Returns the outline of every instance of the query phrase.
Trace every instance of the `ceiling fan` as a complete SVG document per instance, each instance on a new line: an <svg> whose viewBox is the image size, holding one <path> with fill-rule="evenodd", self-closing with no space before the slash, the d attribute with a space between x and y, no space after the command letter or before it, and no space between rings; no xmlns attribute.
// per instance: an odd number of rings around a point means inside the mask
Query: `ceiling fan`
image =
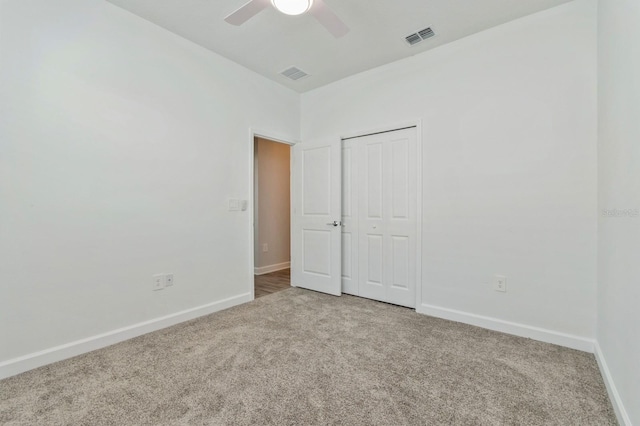
<svg viewBox="0 0 640 426"><path fill-rule="evenodd" d="M338 38L343 36L349 32L349 28L344 23L322 0L251 0L226 17L224 21L237 26L241 25L270 5L282 13L289 15L300 15L308 12L317 19L319 23L325 27L334 37Z"/></svg>

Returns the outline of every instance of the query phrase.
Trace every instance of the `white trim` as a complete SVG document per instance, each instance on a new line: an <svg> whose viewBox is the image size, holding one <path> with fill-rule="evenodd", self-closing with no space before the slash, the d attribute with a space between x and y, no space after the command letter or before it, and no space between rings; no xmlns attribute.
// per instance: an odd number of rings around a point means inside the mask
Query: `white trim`
<svg viewBox="0 0 640 426"><path fill-rule="evenodd" d="M261 267L255 267L254 270L254 275L262 275L273 272L279 271L281 270L290 268L290 266L291 262L290 261Z"/></svg>
<svg viewBox="0 0 640 426"><path fill-rule="evenodd" d="M416 147L417 175L417 186L416 190L418 199L417 200L416 244L416 294L415 305L417 309L422 303L422 265L423 261L422 257L423 227L423 166L425 163L423 159L423 131L422 120L418 119L416 122L416 133L417 143Z"/></svg>
<svg viewBox="0 0 640 426"><path fill-rule="evenodd" d="M58 346L5 361L0 363L0 380L29 370L105 347L145 334L165 328L186 321L226 309L253 300L250 293L243 294L150 320Z"/></svg>
<svg viewBox="0 0 640 426"><path fill-rule="evenodd" d="M484 316L426 304L422 304L415 310L419 313L445 319L472 325L483 328L532 339L591 353L594 353L594 340L583 337L568 334L546 329Z"/></svg>
<svg viewBox="0 0 640 426"><path fill-rule="evenodd" d="M275 142L281 143L293 146L299 142L298 140L292 139L282 135L279 135L275 132L268 131L254 128L250 128L251 139L251 143L253 143L253 138L257 137Z"/></svg>
<svg viewBox="0 0 640 426"><path fill-rule="evenodd" d="M605 357L597 340L595 343L595 357L603 377L606 388L617 418L619 423L623 426L633 426L618 392L605 359Z"/></svg>

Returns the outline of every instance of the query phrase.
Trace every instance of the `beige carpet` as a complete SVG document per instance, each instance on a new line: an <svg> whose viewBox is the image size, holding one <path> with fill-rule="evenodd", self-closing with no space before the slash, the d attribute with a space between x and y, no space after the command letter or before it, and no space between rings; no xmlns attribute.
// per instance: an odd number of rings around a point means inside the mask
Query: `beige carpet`
<svg viewBox="0 0 640 426"><path fill-rule="evenodd" d="M293 288L260 299L253 302L13 377L0 382L0 423L4 425L170 425L273 424L418 425L606 425L617 424L593 355L418 314L411 310L349 296L335 297Z"/></svg>

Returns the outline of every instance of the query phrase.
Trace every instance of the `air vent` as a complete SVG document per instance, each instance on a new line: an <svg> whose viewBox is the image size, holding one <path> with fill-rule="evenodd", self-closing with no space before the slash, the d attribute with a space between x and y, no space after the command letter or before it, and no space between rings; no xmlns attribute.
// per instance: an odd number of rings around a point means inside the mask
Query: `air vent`
<svg viewBox="0 0 640 426"><path fill-rule="evenodd" d="M432 37L436 34L434 32L431 28L427 28L418 32L419 36L424 40L428 38Z"/></svg>
<svg viewBox="0 0 640 426"><path fill-rule="evenodd" d="M435 36L434 31L430 27L419 31L416 33L406 36L405 39L408 44L412 46L421 42L422 41Z"/></svg>
<svg viewBox="0 0 640 426"><path fill-rule="evenodd" d="M280 73L290 79L295 81L305 77L309 75L308 74L301 70L295 67L292 67Z"/></svg>
<svg viewBox="0 0 640 426"><path fill-rule="evenodd" d="M422 38L416 33L410 35L405 38L407 42L411 45L417 44L418 43L422 41Z"/></svg>

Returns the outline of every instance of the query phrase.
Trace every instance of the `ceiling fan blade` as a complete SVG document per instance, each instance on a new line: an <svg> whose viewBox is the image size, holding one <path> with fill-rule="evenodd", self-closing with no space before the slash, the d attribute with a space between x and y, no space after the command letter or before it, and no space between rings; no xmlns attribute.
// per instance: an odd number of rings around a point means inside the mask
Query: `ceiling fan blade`
<svg viewBox="0 0 640 426"><path fill-rule="evenodd" d="M321 0L314 0L313 6L309 12L311 14L317 19L319 23L325 27L334 37L339 38L347 34L350 30L342 20Z"/></svg>
<svg viewBox="0 0 640 426"><path fill-rule="evenodd" d="M264 9L270 4L268 0L251 0L225 18L225 21L233 25L237 26L241 25L260 12Z"/></svg>

